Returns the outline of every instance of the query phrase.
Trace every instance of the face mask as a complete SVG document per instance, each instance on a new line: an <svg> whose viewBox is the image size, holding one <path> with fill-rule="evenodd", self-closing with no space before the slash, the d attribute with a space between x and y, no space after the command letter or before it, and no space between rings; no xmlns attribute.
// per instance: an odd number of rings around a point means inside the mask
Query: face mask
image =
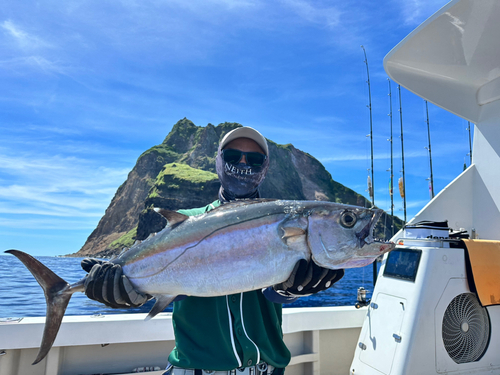
<svg viewBox="0 0 500 375"><path fill-rule="evenodd" d="M216 160L216 168L219 179L221 182L221 189L227 198L254 198L258 193L258 188L265 178L269 165L269 158L266 158L263 164L258 167L251 166L244 163L232 164L224 161L222 155L220 148L219 148Z"/></svg>

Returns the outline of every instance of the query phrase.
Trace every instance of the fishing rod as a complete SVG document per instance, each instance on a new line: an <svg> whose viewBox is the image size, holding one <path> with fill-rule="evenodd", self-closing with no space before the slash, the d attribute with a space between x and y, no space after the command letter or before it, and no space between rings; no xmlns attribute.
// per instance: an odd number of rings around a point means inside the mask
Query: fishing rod
<svg viewBox="0 0 500 375"><path fill-rule="evenodd" d="M430 199L434 199L434 194L433 173L432 162L431 147L430 128L429 119L428 108L428 104L427 100L424 100L426 108L427 123L428 137L428 148L426 147L429 153L430 171L430 184L429 189L430 195Z"/></svg>
<svg viewBox="0 0 500 375"><path fill-rule="evenodd" d="M371 179L368 180L368 188L369 194L371 198L372 206L375 206L374 199L374 172L373 159L374 155L373 144L373 138L372 115L372 111L371 92L368 63L365 49L363 45L360 45L364 53L365 59L364 61L366 65L367 75L368 92L369 98L369 102L368 109L369 107L370 129L371 155Z"/></svg>
<svg viewBox="0 0 500 375"><path fill-rule="evenodd" d="M389 138L390 146L390 158L391 162L390 173L390 184L389 188L391 201L391 239L394 235L394 218L393 185L393 180L394 176L393 169L393 126L392 103L391 80L387 77L388 83L389 108L390 110L389 114L390 122L390 140Z"/></svg>
<svg viewBox="0 0 500 375"><path fill-rule="evenodd" d="M372 207L376 206L375 205L374 196L374 170L373 161L374 157L373 144L373 134L372 111L371 94L371 90L370 83L368 62L366 53L365 49L363 45L360 46L363 50L365 59L364 61L366 65L367 73L367 79L369 99L369 103L368 108L369 108L370 128L371 155L371 181L369 176L368 179L368 188L369 194L371 198ZM377 262L373 262L373 286L376 282L377 272Z"/></svg>
<svg viewBox="0 0 500 375"><path fill-rule="evenodd" d="M403 128L403 117L401 97L401 87L402 86L398 85L399 97L399 103L400 107L399 110L400 114L401 136L401 146L402 168L402 176L398 182L401 197L403 198L404 221L405 225L407 221L406 209L406 205L405 184L405 179L404 156L404 151Z"/></svg>
<svg viewBox="0 0 500 375"><path fill-rule="evenodd" d="M470 164L472 164L472 149L471 136L471 132L470 121L468 121L468 128L467 128L469 135L469 145L470 153L469 151L470 160Z"/></svg>

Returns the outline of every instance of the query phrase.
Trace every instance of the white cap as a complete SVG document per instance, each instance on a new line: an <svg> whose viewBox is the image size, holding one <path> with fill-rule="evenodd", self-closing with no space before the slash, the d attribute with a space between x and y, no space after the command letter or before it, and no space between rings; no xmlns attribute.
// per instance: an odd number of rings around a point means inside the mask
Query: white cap
<svg viewBox="0 0 500 375"><path fill-rule="evenodd" d="M257 143L262 149L268 157L269 153L267 142L265 138L256 130L250 127L240 127L233 130L226 134L220 143L220 149L222 150L229 143L233 140L240 138L247 138L251 139Z"/></svg>

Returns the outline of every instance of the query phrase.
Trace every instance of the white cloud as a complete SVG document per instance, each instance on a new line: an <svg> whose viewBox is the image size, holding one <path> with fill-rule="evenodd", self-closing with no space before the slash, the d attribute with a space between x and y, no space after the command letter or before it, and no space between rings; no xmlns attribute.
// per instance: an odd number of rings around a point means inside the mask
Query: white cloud
<svg viewBox="0 0 500 375"><path fill-rule="evenodd" d="M282 0L283 3L292 10L304 20L310 23L332 28L339 25L342 12L336 8L332 7L318 7L316 3L310 2L303 0Z"/></svg>
<svg viewBox="0 0 500 375"><path fill-rule="evenodd" d="M0 228L2 228L0 235L13 235L5 230L6 228L15 229L21 229L24 231L30 229L38 231L34 234L27 232L22 234L25 236L31 236L40 237L40 231L47 230L55 230L59 231L63 230L68 231L76 231L80 230L89 231L95 229L96 221L85 218L68 219L67 217L58 218L54 217L48 219L46 216L41 218L33 217L33 213L21 212L21 213L26 215L20 215L19 218L0 218Z"/></svg>
<svg viewBox="0 0 500 375"><path fill-rule="evenodd" d="M417 25L421 23L442 7L447 2L438 0L408 0L404 1L400 1L396 2L402 7L402 15L404 22L408 25Z"/></svg>
<svg viewBox="0 0 500 375"><path fill-rule="evenodd" d="M32 35L22 29L19 25L15 24L12 20L5 20L0 26L5 30L7 34L11 36L20 48L25 49L34 49L52 47L51 45L40 38L34 35Z"/></svg>
<svg viewBox="0 0 500 375"><path fill-rule="evenodd" d="M0 212L9 213L25 213L42 215L65 216L100 216L103 210L102 196L109 197L115 192L111 189L97 189L92 192L84 192L77 195L74 187L67 190L63 188L50 186L48 187L32 185L33 186L13 185L6 187L0 187L0 199L11 200L18 202L14 210L11 204L0 202Z"/></svg>
<svg viewBox="0 0 500 375"><path fill-rule="evenodd" d="M62 67L55 62L50 61L45 58L41 56L30 56L25 59L25 61L27 65L31 65L39 68L46 73L61 73L63 72Z"/></svg>
<svg viewBox="0 0 500 375"><path fill-rule="evenodd" d="M60 61L51 60L40 55L29 55L27 56L15 57L8 59L0 60L0 68L19 74L36 73L34 74L41 73L48 75L64 75L76 81L78 81L71 75L74 70ZM85 82L77 82L85 86L86 86Z"/></svg>
<svg viewBox="0 0 500 375"><path fill-rule="evenodd" d="M8 182L0 180L0 212L14 214L30 214L50 216L83 217L100 217L109 203L118 186L125 180L129 169L103 167L92 161L71 157L54 156L50 157L18 156L8 156L0 154L0 170L4 176L9 176Z"/></svg>
<svg viewBox="0 0 500 375"><path fill-rule="evenodd" d="M53 125L51 126L45 126L30 124L26 127L32 132L37 132L52 133L64 136L81 136L83 133L80 129L76 129L71 127L65 127Z"/></svg>

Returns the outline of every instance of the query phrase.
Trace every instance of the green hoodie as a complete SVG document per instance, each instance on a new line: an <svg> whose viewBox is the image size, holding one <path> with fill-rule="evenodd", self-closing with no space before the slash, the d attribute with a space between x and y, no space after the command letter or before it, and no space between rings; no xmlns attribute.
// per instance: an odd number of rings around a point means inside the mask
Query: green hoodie
<svg viewBox="0 0 500 375"><path fill-rule="evenodd" d="M272 375L278 375L284 373L284 369L290 360L290 353L283 341L282 325L282 304L269 302L259 290L226 296L214 297L190 297L174 303L173 314L172 318L176 344L169 357L169 361L172 365L183 368L227 371L242 367L254 366L262 361L277 368ZM221 205L218 200L205 207L188 210L179 210L180 213L191 216L202 214Z"/></svg>

